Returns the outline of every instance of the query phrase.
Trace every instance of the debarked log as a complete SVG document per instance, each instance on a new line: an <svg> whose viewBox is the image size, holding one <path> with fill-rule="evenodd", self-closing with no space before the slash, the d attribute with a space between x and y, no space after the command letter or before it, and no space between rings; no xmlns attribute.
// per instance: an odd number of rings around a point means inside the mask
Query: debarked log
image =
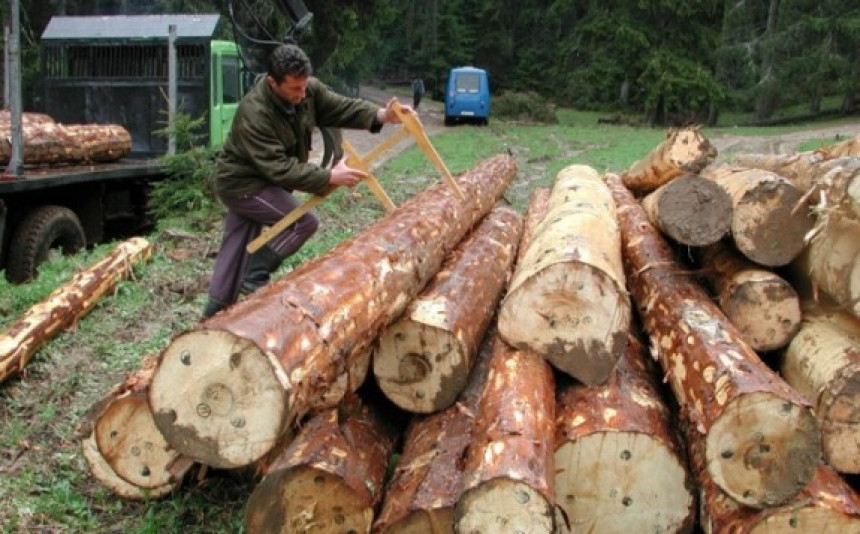
<svg viewBox="0 0 860 534"><path fill-rule="evenodd" d="M786 280L771 270L763 268L749 261L725 242L719 242L703 250L701 256L702 272L712 288L721 309L742 335L744 340L756 351L767 351L779 349L787 345L800 327L801 315L799 299L796 291Z"/></svg>
<svg viewBox="0 0 860 534"><path fill-rule="evenodd" d="M518 348L532 350L546 359L556 368L585 383L593 385L605 382L625 348L630 320L630 305L626 290L620 254L620 240L612 198L596 171L584 165L572 165L559 172L549 198L545 216L537 226L517 265L507 294L503 300L498 320L500 334L507 343Z"/></svg>
<svg viewBox="0 0 860 534"><path fill-rule="evenodd" d="M366 405L353 396L343 402L341 406L324 411L310 418L292 442L278 456L249 498L245 516L247 533L364 532L370 532L376 510L381 502L386 468L397 434Z"/></svg>
<svg viewBox="0 0 860 534"><path fill-rule="evenodd" d="M121 243L104 258L76 275L65 285L55 290L46 299L32 307L0 336L0 382L23 369L38 349L58 333L72 325L83 317L106 295L113 291L119 281L132 275L132 264L149 259L155 247L145 239L137 237Z"/></svg>
<svg viewBox="0 0 860 534"><path fill-rule="evenodd" d="M456 531L461 532L497 532L500 524L508 532L554 533L553 502L553 435L555 415L554 378L549 364L538 355L530 351L511 348L497 335L494 340L487 381L479 402L472 442L465 459L463 491L455 507Z"/></svg>
<svg viewBox="0 0 860 534"><path fill-rule="evenodd" d="M372 531L387 534L453 534L455 526L454 508L461 494L464 475L463 461L471 444L479 399L486 382L492 351L492 340L497 336L493 328L481 345L467 383L454 405L440 412L413 418L406 432L402 454L386 488L382 509Z"/></svg>
<svg viewBox="0 0 860 534"><path fill-rule="evenodd" d="M852 315L835 310L827 310L810 300L803 303L803 322L800 330L786 350L781 365L781 372L787 382L806 395L813 403L822 433L823 454L826 461L837 471L855 474L860 473L860 321Z"/></svg>
<svg viewBox="0 0 860 534"><path fill-rule="evenodd" d="M703 171L702 175L715 181L729 193L733 203L732 237L738 250L755 263L771 267L788 265L804 248L804 237L813 227L814 219L802 192L784 178L771 172L758 169L746 169L722 166L718 167L709 167Z"/></svg>
<svg viewBox="0 0 860 534"><path fill-rule="evenodd" d="M82 438L82 452L94 478L121 497L132 499L154 498L165 495L176 488L191 465L181 459L176 451L172 450L156 427L146 397L146 393L155 365L155 357L145 357L141 368L128 376L91 407L79 422L77 433Z"/></svg>
<svg viewBox="0 0 860 534"><path fill-rule="evenodd" d="M173 339L163 352L148 395L157 425L169 443L180 452L201 462L218 467L238 467L250 464L270 451L293 422L309 412L313 404L352 363L353 355L364 354L383 327L395 320L438 270L446 254L491 209L517 171L514 157L502 155L487 160L457 178L466 200L461 202L445 184L438 184L400 206L395 212L321 257L307 263L239 303Z"/></svg>
<svg viewBox="0 0 860 534"><path fill-rule="evenodd" d="M687 408L695 430L705 437L707 467L716 484L740 503L755 507L777 506L791 500L810 480L821 458L819 427L806 398L788 385L763 363L701 287L682 272L669 246L647 219L639 204L617 176L608 174L607 181L618 205L628 283L655 352L679 405Z"/></svg>
<svg viewBox="0 0 860 534"><path fill-rule="evenodd" d="M429 413L441 410L451 405L465 386L481 340L492 317L510 275L522 228L522 219L513 209L497 205L457 246L446 258L440 270L421 293L409 305L401 318L385 328L379 337L373 359L373 371L380 389L395 404L405 410L417 413Z"/></svg>
<svg viewBox="0 0 860 534"><path fill-rule="evenodd" d="M680 244L697 247L706 246L716 242L730 231L732 219L732 202L726 191L712 181L695 174L686 173L674 179L643 198L641 203L650 221L665 235Z"/></svg>
<svg viewBox="0 0 860 534"><path fill-rule="evenodd" d="M631 334L626 351L605 386L589 386L570 384L560 388L558 393L555 450L555 493L558 507L565 512L557 521L558 532L690 532L695 522L696 511L692 480L668 410L657 389L654 370L640 341Z"/></svg>
<svg viewBox="0 0 860 534"><path fill-rule="evenodd" d="M713 161L717 154L717 150L703 134L696 128L671 129L664 140L643 158L635 163L623 173L622 178L625 185L632 191L643 194L648 193L686 173L697 173Z"/></svg>

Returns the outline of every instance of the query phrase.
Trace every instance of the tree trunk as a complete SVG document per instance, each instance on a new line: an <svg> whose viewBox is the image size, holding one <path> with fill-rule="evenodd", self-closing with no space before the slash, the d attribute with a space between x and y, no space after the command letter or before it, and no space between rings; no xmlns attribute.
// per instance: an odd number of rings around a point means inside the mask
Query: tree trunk
<svg viewBox="0 0 860 534"><path fill-rule="evenodd" d="M716 157L717 151L705 136L697 128L671 129L667 134L667 138L642 159L634 163L623 175L624 185L633 191L642 194L651 192L682 174L691 173L698 173Z"/></svg>
<svg viewBox="0 0 860 534"><path fill-rule="evenodd" d="M146 357L140 370L128 376L125 381L117 385L90 409L82 418L76 433L82 437L82 451L92 474L97 480L119 496L132 499L155 498L169 493L179 485L190 464L184 464L184 469L177 473L170 470L178 459L178 453L171 449L156 427L146 399L146 393L155 365L155 358Z"/></svg>
<svg viewBox="0 0 860 534"><path fill-rule="evenodd" d="M821 428L824 459L837 471L856 474L860 472L860 380L860 322L850 315L836 311L826 311L810 300L804 303L803 325L785 352L781 366L781 371L787 382L811 399Z"/></svg>
<svg viewBox="0 0 860 534"><path fill-rule="evenodd" d="M497 532L502 524L506 532L553 533L553 429L555 418L554 380L551 368L541 357L531 351L512 349L498 336L494 338L489 373L479 403L471 445L465 458L463 492L455 507L456 531L461 532Z"/></svg>
<svg viewBox="0 0 860 534"><path fill-rule="evenodd" d="M384 477L388 461L395 445L395 433L354 396L353 401L345 401L341 407L330 409L311 418L289 446L284 449L249 498L245 514L247 532L369 532L373 522L374 514L382 498Z"/></svg>
<svg viewBox="0 0 860 534"><path fill-rule="evenodd" d="M743 506L722 491L715 482L710 471L705 467L706 456L702 437L694 430L687 431L691 468L698 482L700 507L700 523L705 534L730 533L771 534L817 533L844 533L860 531L860 499L838 474L824 464L818 465L810 481L794 499L782 505L760 509Z"/></svg>
<svg viewBox="0 0 860 534"><path fill-rule="evenodd" d="M668 245L650 224L638 203L616 175L607 175L607 181L619 208L619 223L622 230L624 259L629 285L660 363L679 404L687 409L696 431L704 436L708 469L716 484L737 501L753 507L777 506L791 500L811 478L821 456L819 430L807 400L767 367L741 338L741 334L712 302L702 288L682 273Z"/></svg>
<svg viewBox="0 0 860 534"><path fill-rule="evenodd" d="M695 500L684 454L670 421L669 412L661 398L642 344L635 336L631 335L625 355L620 360L606 386L592 387L572 384L559 390L555 447L555 493L558 505L564 512L564 522L558 520L559 532L690 532L695 522Z"/></svg>
<svg viewBox="0 0 860 534"><path fill-rule="evenodd" d="M461 494L464 476L462 462L472 441L478 402L487 380L492 349L492 340L498 336L491 325L492 332L485 337L465 387L454 405L440 412L413 418L406 433L402 455L386 488L382 509L372 531L387 534L409 534L422 533L431 534L454 533L454 508Z"/></svg>
<svg viewBox="0 0 860 534"><path fill-rule="evenodd" d="M640 201L650 221L664 234L676 242L684 245L698 247L710 245L721 239L730 230L732 219L732 202L727 193L714 182L693 174L684 174L661 186Z"/></svg>
<svg viewBox="0 0 860 534"><path fill-rule="evenodd" d="M849 138L819 150L819 151L824 152L829 159L841 157L855 157L860 156L860 133L852 138Z"/></svg>
<svg viewBox="0 0 860 534"><path fill-rule="evenodd" d="M129 154L132 148L132 141L130 133L122 126L114 124L74 124L65 126L67 132L78 146L85 161L92 162L108 162L115 161Z"/></svg>
<svg viewBox="0 0 860 534"><path fill-rule="evenodd" d="M271 450L293 421L309 412L313 400L329 389L335 378L351 367L356 356L364 355L381 329L398 317L438 270L446 254L491 209L517 171L514 158L498 155L458 178L466 200L460 202L446 185L440 183L400 206L394 213L326 254L306 264L243 301L173 339L162 354L148 395L159 429L178 451L201 462L218 467L237 467L250 464Z"/></svg>
<svg viewBox="0 0 860 534"><path fill-rule="evenodd" d="M0 337L0 382L23 369L38 350L59 332L73 325L93 308L101 298L114 290L118 281L132 276L132 264L149 259L154 248L147 240L137 237L121 243L103 259L77 274L64 286L57 289L44 300L34 306L8 328Z"/></svg>
<svg viewBox="0 0 860 534"><path fill-rule="evenodd" d="M630 320L630 306L626 291L619 249L619 239L614 205L606 187L592 168L575 164L562 170L558 175L548 202L546 217L535 229L533 239L518 263L508 292L502 303L498 321L501 336L511 345L536 352L562 371L590 385L604 383L625 347Z"/></svg>
<svg viewBox="0 0 860 534"><path fill-rule="evenodd" d="M770 118L777 106L778 82L774 73L775 53L776 48L774 35L778 17L779 0L769 0L768 16L765 31L760 40L759 46L761 55L761 64L755 104L755 115L757 120L762 120Z"/></svg>
<svg viewBox="0 0 860 534"><path fill-rule="evenodd" d="M733 205L732 236L737 248L749 259L759 264L771 267L786 265L804 249L804 236L812 229L814 220L801 192L784 178L768 171L756 169L745 169L726 167L711 167L703 171L703 176L714 180L730 194Z"/></svg>
<svg viewBox="0 0 860 534"><path fill-rule="evenodd" d="M744 341L756 351L769 351L781 348L789 343L800 327L801 313L797 293L787 281L772 271L764 269L750 262L725 243L716 243L702 252L701 262L704 267L703 272L715 294L720 307L727 317L740 332Z"/></svg>
<svg viewBox="0 0 860 534"><path fill-rule="evenodd" d="M495 311L510 274L522 228L522 218L511 208L498 206L449 254L440 270L420 295L409 304L403 316L380 334L373 364L373 371L380 389L395 404L405 410L418 413L436 412L451 405L465 386L481 340Z"/></svg>
<svg viewBox="0 0 860 534"><path fill-rule="evenodd" d="M811 241L808 247L792 266L800 287L810 284L817 290L822 291L835 301L838 305L860 319L860 221L852 221L836 217L827 224Z"/></svg>

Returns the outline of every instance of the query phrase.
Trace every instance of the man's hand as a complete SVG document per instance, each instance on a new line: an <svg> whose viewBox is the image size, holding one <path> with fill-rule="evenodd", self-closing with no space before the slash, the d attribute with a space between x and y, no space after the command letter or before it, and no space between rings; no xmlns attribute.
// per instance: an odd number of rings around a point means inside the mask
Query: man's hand
<svg viewBox="0 0 860 534"><path fill-rule="evenodd" d="M402 122L399 117L395 112L393 108L393 103L397 101L396 97L392 97L387 103L385 108L380 108L377 113L377 119L381 124L390 123L397 124ZM411 114L418 114L410 105L400 104L401 110L406 113Z"/></svg>
<svg viewBox="0 0 860 534"><path fill-rule="evenodd" d="M343 186L352 187L359 183L362 179L367 178L368 174L363 171L347 166L345 156L331 170L331 174L329 184L333 186Z"/></svg>

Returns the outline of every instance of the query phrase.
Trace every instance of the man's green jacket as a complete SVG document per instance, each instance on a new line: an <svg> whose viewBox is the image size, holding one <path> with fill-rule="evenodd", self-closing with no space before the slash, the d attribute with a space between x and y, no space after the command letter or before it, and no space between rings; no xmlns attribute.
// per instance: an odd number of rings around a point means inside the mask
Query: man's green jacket
<svg viewBox="0 0 860 534"><path fill-rule="evenodd" d="M229 135L217 159L216 172L216 191L220 197L235 197L253 194L267 185L275 185L290 190L297 190L317 194L323 193L328 188L330 171L308 162L314 127L339 127L379 131L382 125L375 120L378 106L364 100L345 97L332 91L316 78L310 78L304 100L295 106L281 100L268 85L265 75L261 77L239 104Z"/></svg>

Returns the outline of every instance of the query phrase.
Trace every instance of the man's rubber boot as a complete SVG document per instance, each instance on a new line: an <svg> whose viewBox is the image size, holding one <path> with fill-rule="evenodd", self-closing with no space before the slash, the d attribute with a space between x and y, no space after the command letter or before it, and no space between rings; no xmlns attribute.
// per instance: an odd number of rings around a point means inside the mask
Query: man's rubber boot
<svg viewBox="0 0 860 534"><path fill-rule="evenodd" d="M227 305L215 299L209 298L203 312L202 318L206 319L207 318L211 317L221 310L228 306Z"/></svg>
<svg viewBox="0 0 860 534"><path fill-rule="evenodd" d="M268 247L263 247L249 257L244 277L240 287L240 295L247 295L252 293L269 282L271 273L275 271L280 265L282 261L282 257Z"/></svg>

